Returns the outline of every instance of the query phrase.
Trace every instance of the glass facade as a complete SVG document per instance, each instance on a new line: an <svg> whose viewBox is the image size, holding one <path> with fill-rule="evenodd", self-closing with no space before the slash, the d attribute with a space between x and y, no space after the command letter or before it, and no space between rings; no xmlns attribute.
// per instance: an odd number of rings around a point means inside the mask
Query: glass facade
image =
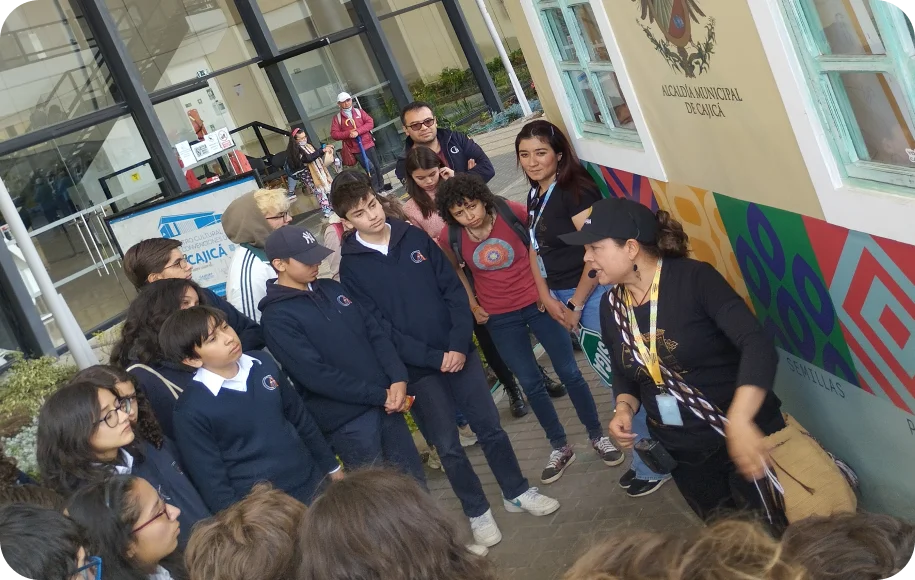
<svg viewBox="0 0 915 580"><path fill-rule="evenodd" d="M433 100L444 123L462 121L486 108L479 81L473 75L467 58L480 58L464 51L442 2L452 2L464 9L470 33L486 62L498 54L473 0L251 0L251 8L231 0L104 0L114 28L95 14L84 15L76 0L36 0L17 7L2 26L0 44L0 174L58 292L62 294L86 334L120 316L136 293L123 274L120 251L105 226L104 217L148 201L193 189L213 175L225 175L225 164L215 159L183 169L175 146L186 141L192 143L224 127L231 131L234 144L266 182L276 183L277 173L268 175L270 163L286 148L290 126L304 123L314 129L321 141L341 146L330 138L331 121L338 112L336 97L341 90L353 94L356 105L374 118L374 135L382 165L391 169L404 144L398 110L405 104L403 87L408 87L415 99ZM56 346L64 342L15 240L3 226L6 244L36 310ZM499 2L489 2L489 9L509 51L517 50L517 40L504 8ZM286 58L282 53L333 34L335 41ZM0 318L0 355L16 346ZM382 24L363 27L359 16L372 8ZM243 21L238 6L247 14L259 10L263 20ZM254 46L272 46L277 51L259 55ZM392 51L376 50L383 35ZM109 68L106 58L128 61ZM184 175L175 192L173 175ZM153 126L155 135L143 133Z"/></svg>

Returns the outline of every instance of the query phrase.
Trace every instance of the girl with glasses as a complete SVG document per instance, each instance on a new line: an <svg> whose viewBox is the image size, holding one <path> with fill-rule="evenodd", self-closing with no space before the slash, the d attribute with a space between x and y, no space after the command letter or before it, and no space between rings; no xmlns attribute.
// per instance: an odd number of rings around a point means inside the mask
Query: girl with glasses
<svg viewBox="0 0 915 580"><path fill-rule="evenodd" d="M211 515L199 494L183 471L173 444L150 427L148 409L139 409L133 398L136 392L128 375L109 367L90 367L77 376L78 381L65 386L47 399L39 414L38 441L38 461L44 483L65 496L85 485L106 479L115 474L131 474L141 477L162 490L181 508L184 531L181 537L182 546L187 542L193 524ZM156 442L147 441L137 435L131 422L131 415L143 420L144 428Z"/></svg>
<svg viewBox="0 0 915 580"><path fill-rule="evenodd" d="M182 526L179 521L181 511L170 503L167 497L142 478L130 475L115 475L108 479L94 483L77 491L68 503L67 514L85 530L88 540L88 551L99 556L104 563L104 580L184 580L186 575L178 545L179 534Z"/></svg>

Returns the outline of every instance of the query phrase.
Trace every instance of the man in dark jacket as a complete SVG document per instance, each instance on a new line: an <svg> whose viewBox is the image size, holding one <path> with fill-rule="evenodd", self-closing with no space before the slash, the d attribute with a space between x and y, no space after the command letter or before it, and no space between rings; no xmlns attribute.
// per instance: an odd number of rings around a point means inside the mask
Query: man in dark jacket
<svg viewBox="0 0 915 580"><path fill-rule="evenodd" d="M494 177L494 169L491 162L485 152L465 134L437 127L437 122L430 104L418 101L407 105L401 112L401 119L407 136L403 153L398 159L396 167L396 176L402 183L405 178L405 168L406 156L414 145L426 146L436 152L445 164L457 173L467 172L480 176L486 183Z"/></svg>
<svg viewBox="0 0 915 580"><path fill-rule="evenodd" d="M267 282L267 295L260 303L264 336L270 350L287 371L319 427L347 468L352 469L381 461L397 465L425 486L422 464L403 414L409 406L406 394L408 375L394 345L374 318L351 300L341 284L329 279L317 279L319 264L333 252L317 243L308 230L295 226L284 226L267 237L265 247L268 259L278 275L278 279Z"/></svg>

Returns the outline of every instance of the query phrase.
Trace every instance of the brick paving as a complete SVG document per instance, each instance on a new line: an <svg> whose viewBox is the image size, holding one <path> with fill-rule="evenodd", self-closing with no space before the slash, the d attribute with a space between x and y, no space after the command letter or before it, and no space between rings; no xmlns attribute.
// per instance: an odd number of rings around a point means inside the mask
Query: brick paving
<svg viewBox="0 0 915 580"><path fill-rule="evenodd" d="M590 447L584 427L580 424L568 396L553 401L571 442L575 445L577 458L559 481L547 486L539 484L539 476L549 457L550 445L532 412L520 420L511 417L506 396L498 404L503 427L509 435L525 476L544 493L559 500L563 506L555 514L539 518L525 514L509 514L502 508L500 491L478 444L466 450L482 482L503 535L503 541L491 549L488 557L497 565L500 579L549 580L559 578L584 551L613 532L621 530L677 530L697 526L699 522L670 481L652 495L637 499L629 498L616 482L628 468L629 460L616 467L607 467ZM430 490L469 535L469 526L443 472L427 470ZM607 425L612 415L612 397L579 352L580 366L596 400L602 424ZM540 361L545 365L550 360L544 356Z"/></svg>

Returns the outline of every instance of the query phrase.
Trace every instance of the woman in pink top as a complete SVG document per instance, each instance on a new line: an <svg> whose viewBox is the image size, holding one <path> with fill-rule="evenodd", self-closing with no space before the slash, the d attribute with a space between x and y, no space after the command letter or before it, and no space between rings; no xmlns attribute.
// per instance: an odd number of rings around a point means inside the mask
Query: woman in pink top
<svg viewBox="0 0 915 580"><path fill-rule="evenodd" d="M405 187L411 199L404 206L404 211L412 224L422 229L436 241L445 224L436 209L435 196L440 183L454 176L454 171L448 167L440 157L428 147L420 146L414 146L407 155L405 163Z"/></svg>

